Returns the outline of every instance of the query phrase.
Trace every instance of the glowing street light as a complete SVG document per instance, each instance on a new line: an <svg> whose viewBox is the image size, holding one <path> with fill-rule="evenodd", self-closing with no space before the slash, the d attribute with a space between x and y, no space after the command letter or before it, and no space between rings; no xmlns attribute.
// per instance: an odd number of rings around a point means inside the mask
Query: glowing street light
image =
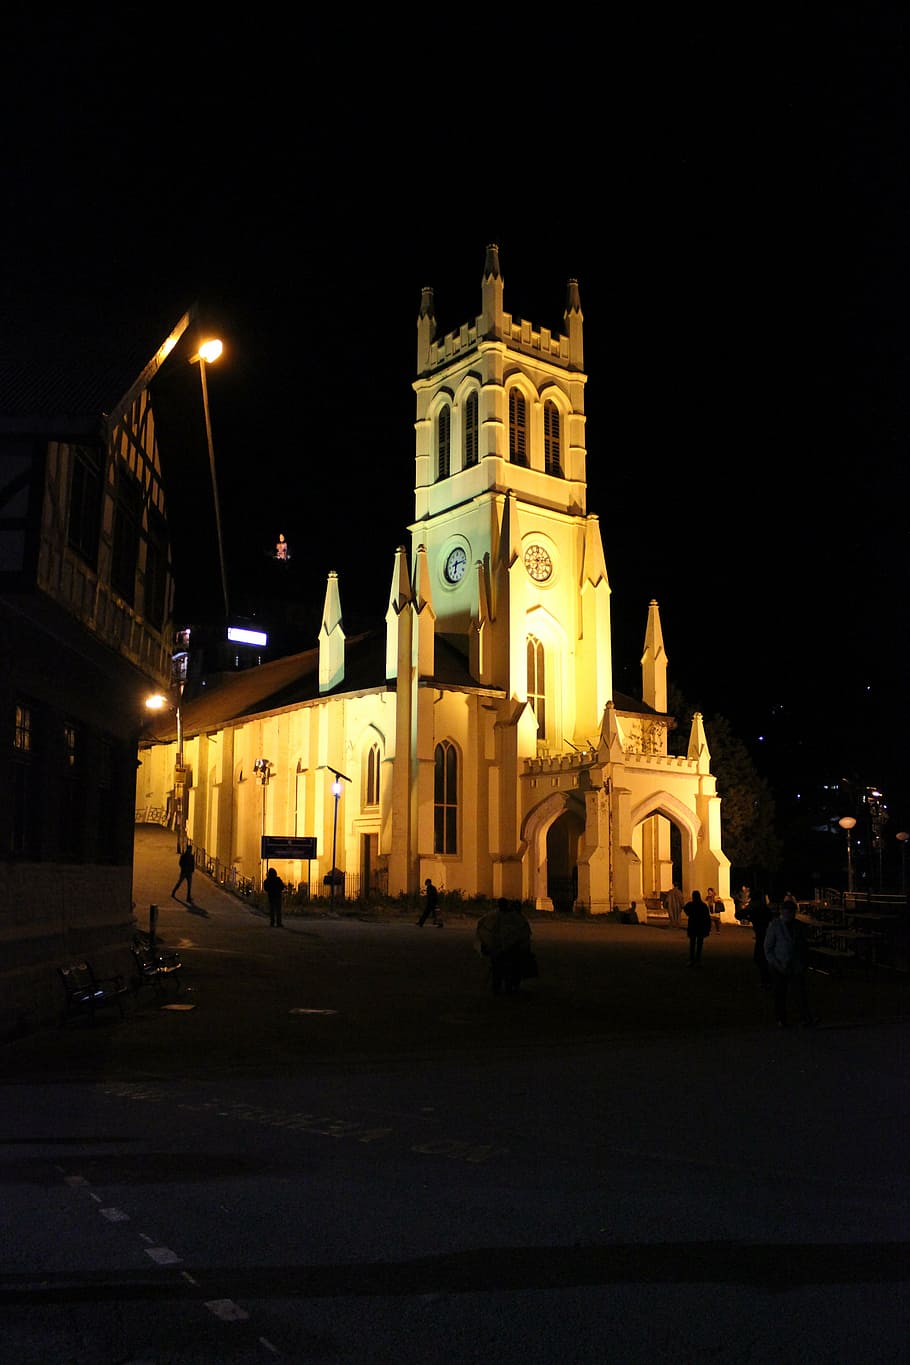
<svg viewBox="0 0 910 1365"><path fill-rule="evenodd" d="M190 363L198 363L201 381L204 415L214 503L217 538L225 620L229 617L227 582L219 501L206 375L206 367L220 357L223 351L223 343L217 339L211 339L202 343L196 353L190 359Z"/></svg>
<svg viewBox="0 0 910 1365"><path fill-rule="evenodd" d="M854 876L852 846L852 832L857 823L856 818L849 816L838 819L838 824L846 832L847 842L847 849L848 893L852 894L854 890Z"/></svg>
<svg viewBox="0 0 910 1365"><path fill-rule="evenodd" d="M184 769L182 715L181 707L182 686L175 702L161 693L152 694L144 700L146 708L155 713L169 708L175 710L177 734L177 748L175 762L175 806L177 837L177 852L182 853L186 846L185 793L185 773Z"/></svg>

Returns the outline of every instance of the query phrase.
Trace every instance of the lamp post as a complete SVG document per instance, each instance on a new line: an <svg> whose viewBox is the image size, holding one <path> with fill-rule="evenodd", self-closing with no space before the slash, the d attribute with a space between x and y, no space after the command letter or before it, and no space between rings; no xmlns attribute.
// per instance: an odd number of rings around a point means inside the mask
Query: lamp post
<svg viewBox="0 0 910 1365"><path fill-rule="evenodd" d="M330 908L334 909L336 878L336 857L338 810L340 797L342 789L342 781L350 782L352 780L329 766L329 771L334 775L331 789L334 799L333 835L330 901Z"/></svg>
<svg viewBox="0 0 910 1365"><path fill-rule="evenodd" d="M182 697L182 684L178 690L176 703L163 694L157 693L146 698L145 705L148 710L156 712L172 706L176 719L176 737L175 780L174 784L177 843L177 853L182 853L186 846L185 791L185 773L183 753L183 736L181 703Z"/></svg>
<svg viewBox="0 0 910 1365"><path fill-rule="evenodd" d="M857 823L856 818L846 815L838 820L838 825L845 831L847 840L847 865L848 893L852 894L854 890L854 876L852 846L852 832Z"/></svg>
<svg viewBox="0 0 910 1365"><path fill-rule="evenodd" d="M223 350L223 343L215 338L202 343L196 353L190 359L190 363L198 363L201 382L206 435L212 486L225 621L228 621L228 594L221 521L208 393L206 375L206 366L219 358Z"/></svg>
<svg viewBox="0 0 910 1365"><path fill-rule="evenodd" d="M901 850L901 893L906 899L907 893L907 876L906 872L907 860L907 846L910 839L910 833L902 831L897 833L895 837L899 841Z"/></svg>

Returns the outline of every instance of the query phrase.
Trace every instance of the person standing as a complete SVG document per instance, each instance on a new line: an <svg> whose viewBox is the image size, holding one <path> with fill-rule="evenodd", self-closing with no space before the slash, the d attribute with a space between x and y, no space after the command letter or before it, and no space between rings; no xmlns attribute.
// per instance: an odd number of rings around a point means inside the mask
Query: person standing
<svg viewBox="0 0 910 1365"><path fill-rule="evenodd" d="M765 939L768 927L772 920L774 912L767 895L757 895L751 899L748 908L749 919L753 928L754 937L753 960L756 966L762 987L768 991L772 986L772 974L765 955Z"/></svg>
<svg viewBox="0 0 910 1365"><path fill-rule="evenodd" d="M702 899L699 890L693 890L691 899L684 908L688 923L687 932L689 939L689 967L700 965L704 940L711 932L711 920L707 905Z"/></svg>
<svg viewBox="0 0 910 1365"><path fill-rule="evenodd" d="M684 899L680 888L673 884L667 895L666 904L671 928L681 928L681 918L684 906Z"/></svg>
<svg viewBox="0 0 910 1365"><path fill-rule="evenodd" d="M434 923L437 927L442 927L441 921L438 914L438 906L439 902L438 891L428 876L425 881L425 904L423 912L417 922L419 926L423 927L427 919L432 916Z"/></svg>
<svg viewBox="0 0 910 1365"><path fill-rule="evenodd" d="M794 899L784 899L778 916L769 922L764 941L764 950L772 980L775 1015L779 1028L787 1025L787 1005L789 990L792 982L802 1023L807 1026L814 1022L809 1009L807 985L808 957L806 927L796 916Z"/></svg>
<svg viewBox="0 0 910 1365"><path fill-rule="evenodd" d="M263 887L268 899L270 918L270 927L282 927L282 896L286 885L274 869L270 867L264 880Z"/></svg>
<svg viewBox="0 0 910 1365"><path fill-rule="evenodd" d="M721 919L724 909L724 902L717 897L713 886L707 889L705 900L707 905L713 928L715 932L719 931L721 924Z"/></svg>
<svg viewBox="0 0 910 1365"><path fill-rule="evenodd" d="M512 902L500 897L496 910L489 912L478 921L476 938L480 945L483 955L490 957L492 990L495 995L502 993L513 994L519 990L522 977L522 960L530 951L531 929L517 901Z"/></svg>
<svg viewBox="0 0 910 1365"><path fill-rule="evenodd" d="M177 892L182 883L186 881L186 900L189 905L193 905L192 892L192 880L195 869L195 859L192 850L189 846L180 854L179 861L180 876L171 893L172 897L177 899Z"/></svg>

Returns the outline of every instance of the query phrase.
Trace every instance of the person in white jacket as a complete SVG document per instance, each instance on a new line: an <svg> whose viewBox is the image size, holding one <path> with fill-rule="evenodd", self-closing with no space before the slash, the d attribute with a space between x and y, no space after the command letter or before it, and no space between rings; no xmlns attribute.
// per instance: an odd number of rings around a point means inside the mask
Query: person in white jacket
<svg viewBox="0 0 910 1365"><path fill-rule="evenodd" d="M792 983L803 1024L808 1025L814 1022L809 1009L807 985L808 951L805 925L797 919L795 901L782 902L779 916L772 919L765 933L764 946L765 957L771 972L776 1021L781 1028L787 1025L787 1001L790 987Z"/></svg>

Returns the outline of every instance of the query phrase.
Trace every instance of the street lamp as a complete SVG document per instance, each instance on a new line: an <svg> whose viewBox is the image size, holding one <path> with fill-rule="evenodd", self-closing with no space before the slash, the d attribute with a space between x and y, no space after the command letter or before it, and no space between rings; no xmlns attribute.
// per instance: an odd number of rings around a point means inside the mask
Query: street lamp
<svg viewBox="0 0 910 1365"><path fill-rule="evenodd" d="M854 890L854 877L852 847L852 832L857 823L856 818L849 816L838 819L838 824L846 832L847 844L848 893L852 894Z"/></svg>
<svg viewBox="0 0 910 1365"><path fill-rule="evenodd" d="M175 806L178 854L183 852L186 846L185 791L185 773L183 755L183 737L181 704L182 692L181 686L175 703L163 694L157 693L146 698L145 705L148 710L157 712L170 707L175 710L177 735L177 748L175 762Z"/></svg>
<svg viewBox="0 0 910 1365"><path fill-rule="evenodd" d="M330 909L334 908L336 877L336 855L338 811L340 797L342 789L342 780L350 783L351 779L332 768L328 767L334 778L331 789L334 799L334 810L330 902Z"/></svg>
<svg viewBox="0 0 910 1365"><path fill-rule="evenodd" d="M899 841L901 849L901 893L906 899L907 891L907 876L906 872L907 858L907 845L910 840L910 833L902 831L897 833L895 837Z"/></svg>
<svg viewBox="0 0 910 1365"><path fill-rule="evenodd" d="M218 491L206 375L206 366L219 358L223 350L222 342L217 339L210 339L201 344L196 354L190 357L190 363L199 363L206 434L211 476L224 610L225 622L229 615L227 582Z"/></svg>

